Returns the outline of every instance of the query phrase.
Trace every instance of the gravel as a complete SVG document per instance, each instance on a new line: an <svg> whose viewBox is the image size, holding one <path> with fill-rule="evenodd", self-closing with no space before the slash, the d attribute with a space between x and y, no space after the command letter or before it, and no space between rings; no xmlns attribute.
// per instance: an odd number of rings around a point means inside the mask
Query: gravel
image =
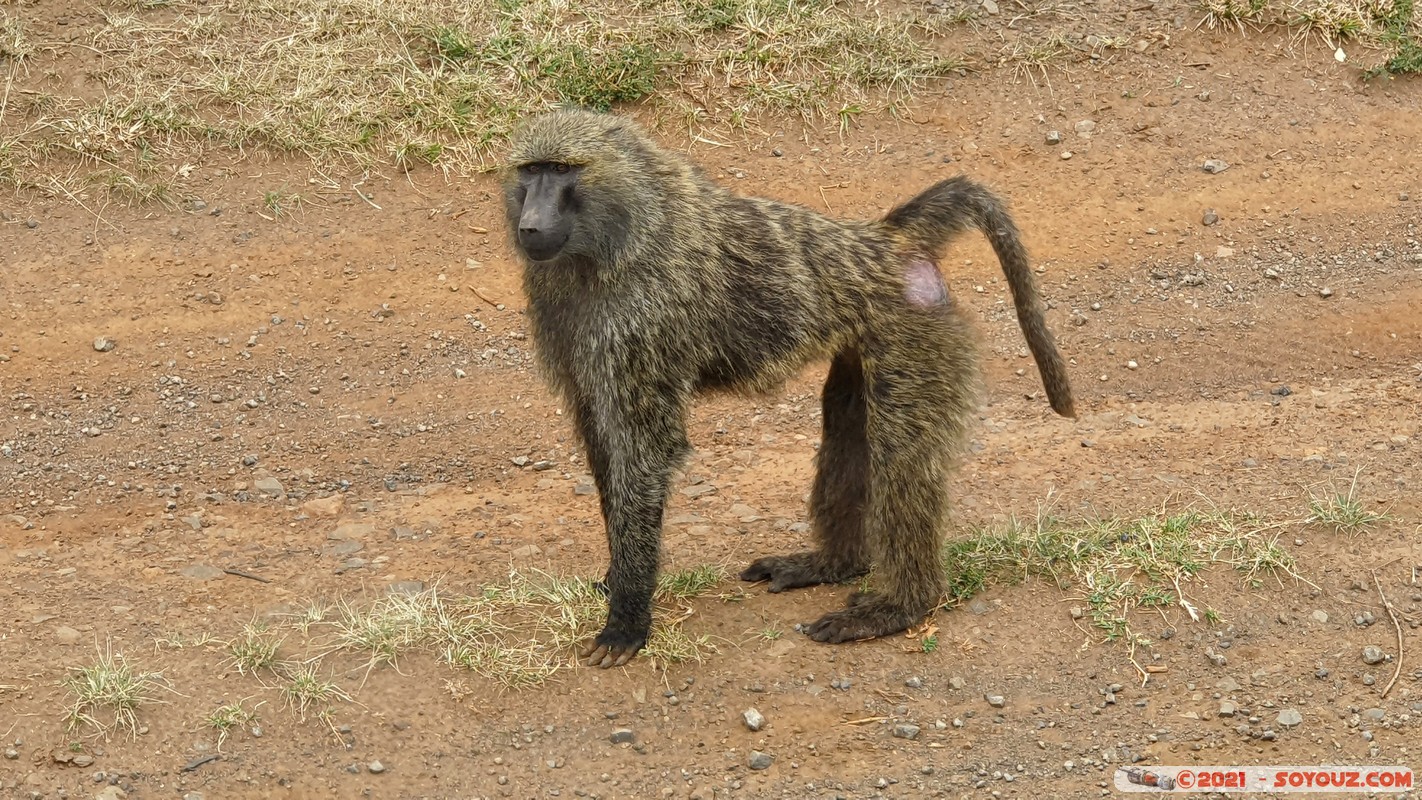
<svg viewBox="0 0 1422 800"><path fill-rule="evenodd" d="M1370 665L1374 665L1385 661L1387 657L1385 652L1380 648L1374 645L1367 645L1362 650L1362 658L1363 662Z"/></svg>

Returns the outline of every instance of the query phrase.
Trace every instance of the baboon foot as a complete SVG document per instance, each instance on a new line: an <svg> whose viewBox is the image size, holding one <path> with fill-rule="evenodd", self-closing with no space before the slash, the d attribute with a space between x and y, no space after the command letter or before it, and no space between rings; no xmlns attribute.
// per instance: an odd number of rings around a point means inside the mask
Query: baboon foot
<svg viewBox="0 0 1422 800"><path fill-rule="evenodd" d="M647 640L648 630L634 631L607 626L591 641L585 645L579 655L583 665L606 669L625 665L643 648Z"/></svg>
<svg viewBox="0 0 1422 800"><path fill-rule="evenodd" d="M835 565L818 552L807 551L784 556L775 556L760 558L748 566L740 575L741 580L755 582L770 580L768 590L773 593L824 583L839 583L859 577L865 573L867 569L846 565Z"/></svg>
<svg viewBox="0 0 1422 800"><path fill-rule="evenodd" d="M904 631L924 618L925 612L906 608L879 594L858 592L851 596L847 608L827 614L805 628L806 634L815 641L830 643L840 643L886 636Z"/></svg>

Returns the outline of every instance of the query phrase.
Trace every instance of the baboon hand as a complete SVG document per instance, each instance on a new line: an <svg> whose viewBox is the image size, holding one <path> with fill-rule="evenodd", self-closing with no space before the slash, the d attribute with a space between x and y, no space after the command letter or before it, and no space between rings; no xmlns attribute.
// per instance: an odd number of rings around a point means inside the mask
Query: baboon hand
<svg viewBox="0 0 1422 800"><path fill-rule="evenodd" d="M892 603L882 596L868 593L855 593L848 608L827 614L805 628L806 634L815 641L830 643L840 643L881 637L904 631L924 617L923 613L915 612Z"/></svg>
<svg viewBox="0 0 1422 800"><path fill-rule="evenodd" d="M606 669L625 665L645 646L648 632L632 633L615 630L608 626L584 647L579 655L584 665Z"/></svg>

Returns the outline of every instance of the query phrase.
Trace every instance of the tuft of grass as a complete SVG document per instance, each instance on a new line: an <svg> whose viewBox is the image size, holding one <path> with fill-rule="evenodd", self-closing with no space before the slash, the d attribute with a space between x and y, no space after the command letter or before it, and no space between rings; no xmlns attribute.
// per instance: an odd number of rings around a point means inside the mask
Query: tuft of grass
<svg viewBox="0 0 1422 800"><path fill-rule="evenodd" d="M263 195L263 205L270 211L274 218L279 219L300 208L304 202L304 198L299 194L283 189L278 190L268 190Z"/></svg>
<svg viewBox="0 0 1422 800"><path fill-rule="evenodd" d="M256 674L260 671L272 669L277 660L277 653L284 640L280 638L264 623L253 620L246 624L238 636L228 644L230 661L240 674Z"/></svg>
<svg viewBox="0 0 1422 800"><path fill-rule="evenodd" d="M680 624L667 625L663 624L654 626L643 652L654 664L663 668L670 665L694 661L700 663L707 651L715 652L716 648L708 635L691 636Z"/></svg>
<svg viewBox="0 0 1422 800"><path fill-rule="evenodd" d="M1316 36L1331 49L1339 46L1344 42L1357 39L1371 29L1372 11L1367 4L1343 0L1307 0L1307 2L1296 2L1291 9L1290 27L1294 29L1296 38Z"/></svg>
<svg viewBox="0 0 1422 800"><path fill-rule="evenodd" d="M1215 565L1232 566L1250 586L1261 586L1262 577L1288 575L1299 579L1292 556L1279 544L1278 524L1267 523L1254 515L1216 510L1200 511L1188 509L1173 513L1162 512L1135 519L1064 521L1041 511L1030 526L1016 520L1001 528L980 530L974 535L947 543L943 555L951 603L961 603L993 583L1036 576L1049 578L1064 588L1078 590L1086 601L1090 623L1108 641L1149 642L1132 631L1131 622L1134 612L1180 606L1193 621L1202 619L1198 605L1186 595L1186 588L1205 570Z"/></svg>
<svg viewBox="0 0 1422 800"><path fill-rule="evenodd" d="M444 149L443 145L428 143L419 143L411 142L392 149L393 162L399 167L407 172L420 164L433 165L438 161Z"/></svg>
<svg viewBox="0 0 1422 800"><path fill-rule="evenodd" d="M249 726L256 722L257 716L255 709L249 710L243 707L243 700L236 703L222 705L209 714L205 719L205 724L218 732L217 746L219 750L233 730Z"/></svg>
<svg viewBox="0 0 1422 800"><path fill-rule="evenodd" d="M1028 79L1035 85L1038 77L1049 83L1049 68L1060 66L1074 56L1075 49L1070 41L1061 33L1053 32L1041 37L1023 37L1000 49L997 56L998 64L1012 69L1019 77Z"/></svg>
<svg viewBox="0 0 1422 800"><path fill-rule="evenodd" d="M319 675L319 661L305 662L288 662L280 665L278 670L284 679L280 691L288 707L297 713L304 722L309 713L329 723L334 704L339 701L350 702L351 698L338 684Z"/></svg>
<svg viewBox="0 0 1422 800"><path fill-rule="evenodd" d="M663 599L674 599L683 600L695 598L703 595L715 588L728 578L724 567L717 565L704 565L697 567L660 574L658 579L657 596Z"/></svg>
<svg viewBox="0 0 1422 800"><path fill-rule="evenodd" d="M132 175L112 170L105 173L100 173L97 177L110 195L116 199L129 204L147 204L154 203L171 208L178 206L170 186L166 183L155 181L151 182L142 180Z"/></svg>
<svg viewBox="0 0 1422 800"><path fill-rule="evenodd" d="M1268 9L1269 0L1200 0L1198 6L1205 14L1200 24L1211 30L1224 27L1234 27L1243 35L1251 28L1257 30L1263 26L1266 13Z"/></svg>
<svg viewBox="0 0 1422 800"><path fill-rule="evenodd" d="M291 619L291 625L304 636L309 636L311 628L316 625L325 623L332 610L332 605L324 600L317 599L309 602L297 612L289 615Z"/></svg>
<svg viewBox="0 0 1422 800"><path fill-rule="evenodd" d="M1321 496L1310 493L1309 504L1309 513L1304 522L1326 525L1341 533L1354 533L1366 531L1373 525L1386 519L1386 515L1369 511L1364 506L1357 494L1357 476L1355 475L1346 492L1335 492Z"/></svg>
<svg viewBox="0 0 1422 800"><path fill-rule="evenodd" d="M100 651L95 661L87 665L74 668L63 684L75 698L66 715L67 726L72 730L84 724L106 738L115 730L122 729L136 737L138 727L137 712L140 705L159 702L153 695L160 689L167 688L167 683L160 673L139 671L119 653L114 652L110 644Z"/></svg>

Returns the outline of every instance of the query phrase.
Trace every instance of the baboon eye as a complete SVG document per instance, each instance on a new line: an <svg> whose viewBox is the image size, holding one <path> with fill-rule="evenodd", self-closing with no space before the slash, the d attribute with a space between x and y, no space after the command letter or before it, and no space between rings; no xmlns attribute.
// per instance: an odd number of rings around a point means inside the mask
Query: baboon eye
<svg viewBox="0 0 1422 800"><path fill-rule="evenodd" d="M569 172L569 165L565 163L556 163L552 165L555 172L562 174Z"/></svg>

